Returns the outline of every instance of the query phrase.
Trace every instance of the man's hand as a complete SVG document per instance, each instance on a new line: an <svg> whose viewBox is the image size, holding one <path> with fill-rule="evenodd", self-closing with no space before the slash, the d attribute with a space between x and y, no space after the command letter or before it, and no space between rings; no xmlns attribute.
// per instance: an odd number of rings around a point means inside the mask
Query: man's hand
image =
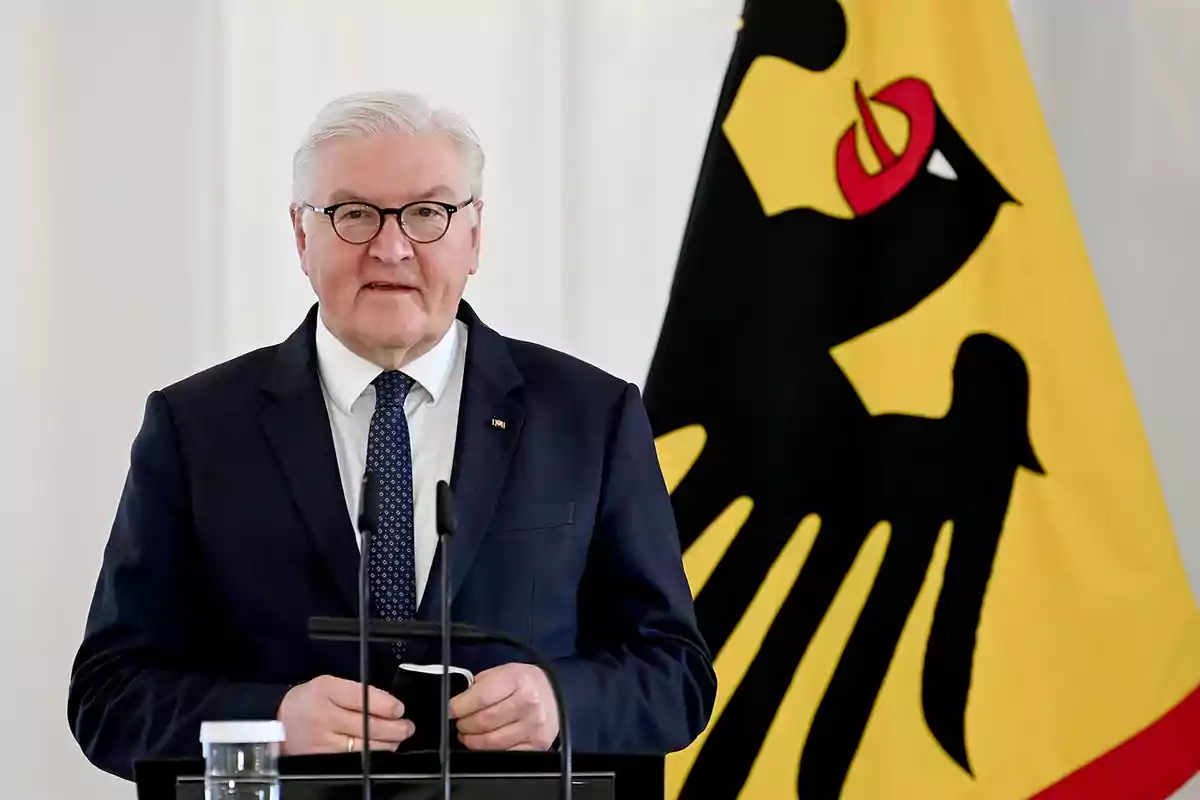
<svg viewBox="0 0 1200 800"><path fill-rule="evenodd" d="M481 672L470 689L451 699L450 716L458 721L459 740L471 750L546 750L554 743L559 731L557 708L548 679L541 669L529 664L510 663Z"/></svg>
<svg viewBox="0 0 1200 800"><path fill-rule="evenodd" d="M294 687L285 695L279 707L278 718L284 725L286 740L283 745L283 753L287 755L339 752L362 749L362 687L360 683L325 675ZM398 699L374 687L369 687L368 703L370 710L369 730L371 750L394 750L415 731L411 720L402 719L405 707Z"/></svg>

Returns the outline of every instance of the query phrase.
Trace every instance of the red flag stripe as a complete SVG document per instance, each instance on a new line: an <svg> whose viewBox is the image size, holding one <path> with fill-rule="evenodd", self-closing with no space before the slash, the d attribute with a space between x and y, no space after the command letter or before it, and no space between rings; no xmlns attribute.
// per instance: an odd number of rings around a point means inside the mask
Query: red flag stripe
<svg viewBox="0 0 1200 800"><path fill-rule="evenodd" d="M1200 686L1181 702L1152 724L1113 749L1037 794L1032 800L1155 800L1167 798L1200 771Z"/></svg>

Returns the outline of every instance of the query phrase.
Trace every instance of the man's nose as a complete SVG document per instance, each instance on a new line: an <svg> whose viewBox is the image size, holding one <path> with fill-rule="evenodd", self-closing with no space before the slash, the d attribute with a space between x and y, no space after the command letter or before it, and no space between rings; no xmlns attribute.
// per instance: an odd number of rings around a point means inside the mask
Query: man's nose
<svg viewBox="0 0 1200 800"><path fill-rule="evenodd" d="M393 215L387 215L384 220L382 228L372 241L370 247L370 254L381 261L388 262L399 262L412 257L414 252L411 242L402 230L398 219Z"/></svg>

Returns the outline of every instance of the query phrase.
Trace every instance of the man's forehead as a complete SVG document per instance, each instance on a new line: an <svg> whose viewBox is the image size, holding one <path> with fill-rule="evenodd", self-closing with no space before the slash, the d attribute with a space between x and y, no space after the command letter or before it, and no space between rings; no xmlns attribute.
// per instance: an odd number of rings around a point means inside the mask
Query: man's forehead
<svg viewBox="0 0 1200 800"><path fill-rule="evenodd" d="M404 201L410 200L433 199L455 200L459 192L452 187L444 184L439 184L423 189L414 188L404 191L392 191L389 196L395 196L402 197ZM383 199L363 189L340 187L330 191L326 202L330 204L355 200L372 202L379 204Z"/></svg>
<svg viewBox="0 0 1200 800"><path fill-rule="evenodd" d="M465 183L457 152L448 137L437 135L420 135L387 134L378 136L342 137L324 142L314 150L313 189L329 203L351 200L367 200L377 203L400 203L416 199L441 199L458 201L464 190Z"/></svg>

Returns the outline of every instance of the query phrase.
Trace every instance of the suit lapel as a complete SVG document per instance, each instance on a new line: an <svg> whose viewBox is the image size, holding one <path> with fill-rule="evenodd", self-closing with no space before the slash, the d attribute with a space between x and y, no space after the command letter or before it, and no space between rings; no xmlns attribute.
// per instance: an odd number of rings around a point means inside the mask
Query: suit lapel
<svg viewBox="0 0 1200 800"><path fill-rule="evenodd" d="M468 326L468 341L451 482L458 519L458 530L450 539L450 598L452 602L472 564L486 534L506 480L510 463L517 446L525 417L525 403L517 389L522 379L501 336L479 321L468 305L462 302L459 316ZM418 618L432 620L439 619L441 550L439 545L418 613ZM493 420L502 421L502 426L494 424Z"/></svg>
<svg viewBox="0 0 1200 800"><path fill-rule="evenodd" d="M282 344L262 386L269 398L261 413L261 422L307 528L351 614L357 610L357 577L359 553L343 493L316 361L315 336L315 305L303 325Z"/></svg>

